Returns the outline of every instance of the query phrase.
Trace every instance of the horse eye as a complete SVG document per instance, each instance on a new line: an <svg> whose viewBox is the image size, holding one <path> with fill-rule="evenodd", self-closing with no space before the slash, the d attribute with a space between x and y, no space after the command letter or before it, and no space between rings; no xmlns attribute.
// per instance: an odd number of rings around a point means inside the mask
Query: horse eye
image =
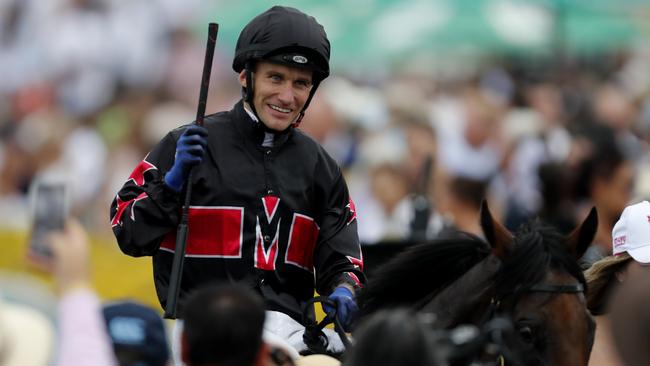
<svg viewBox="0 0 650 366"><path fill-rule="evenodd" d="M533 343L534 339L534 335L533 330L530 326L525 325L520 327L519 326L518 331L520 336L523 341L528 344Z"/></svg>

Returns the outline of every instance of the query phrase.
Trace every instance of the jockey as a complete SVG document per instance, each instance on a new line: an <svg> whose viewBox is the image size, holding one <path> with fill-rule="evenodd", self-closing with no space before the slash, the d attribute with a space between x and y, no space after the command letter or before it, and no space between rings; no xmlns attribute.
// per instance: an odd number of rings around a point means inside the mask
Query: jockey
<svg viewBox="0 0 650 366"><path fill-rule="evenodd" d="M192 184L188 236L179 303L180 307L189 292L208 282L225 282L238 284L254 290L263 297L267 311L265 331L286 340L299 351L304 350L302 316L303 308L315 291L328 296L337 308L324 308L327 313L336 315L345 328L350 329L357 310L355 295L365 281L354 206L340 168L321 146L297 128L320 82L329 75L330 44L323 28L314 18L290 7L274 6L251 21L242 31L237 43L233 65L242 88L242 99L230 110L206 116L203 127L190 124L170 131L143 159L117 194L111 206L111 225L121 250L130 256L152 256L156 291L162 307L166 306L169 281L175 247L175 231L179 222L184 189ZM187 181L192 167L191 181Z"/></svg>

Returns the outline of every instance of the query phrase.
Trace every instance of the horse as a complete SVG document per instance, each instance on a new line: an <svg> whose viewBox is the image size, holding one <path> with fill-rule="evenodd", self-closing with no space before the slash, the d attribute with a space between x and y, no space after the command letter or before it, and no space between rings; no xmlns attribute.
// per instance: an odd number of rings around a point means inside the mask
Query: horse
<svg viewBox="0 0 650 366"><path fill-rule="evenodd" d="M585 300L586 282L577 261L584 253L595 235L598 220L596 211L593 207L585 220L566 236L538 221L531 221L513 234L495 220L485 201L481 205L480 222L486 240L467 234L461 234L457 237L436 240L411 247L377 270L359 296L362 318L381 309L408 306L418 312L435 314L439 328L450 329L462 324L481 326L497 316L504 316L512 320L513 334L503 341L511 356L507 363L501 354L498 364L577 366L587 365L595 331L595 323L587 309Z"/></svg>

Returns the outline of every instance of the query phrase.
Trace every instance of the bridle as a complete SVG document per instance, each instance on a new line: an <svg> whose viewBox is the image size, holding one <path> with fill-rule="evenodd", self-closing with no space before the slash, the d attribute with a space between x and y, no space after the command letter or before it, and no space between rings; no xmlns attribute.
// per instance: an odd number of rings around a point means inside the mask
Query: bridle
<svg viewBox="0 0 650 366"><path fill-rule="evenodd" d="M538 292L545 293L553 293L557 294L566 293L584 293L584 286L580 283L568 285L565 284L563 285L543 283L532 286L532 287L525 292L532 293Z"/></svg>
<svg viewBox="0 0 650 366"><path fill-rule="evenodd" d="M484 324L497 317L501 314L503 310L502 306L506 297L514 296L514 300L511 305L511 310L515 308L517 304L524 295L535 293L546 293L554 295L563 294L584 294L584 287L582 283L567 284L539 283L526 289L512 291L497 295L492 297L485 316L481 324ZM504 344L497 345L499 349L496 355L496 365L501 366L506 366L506 360L510 360L515 364L519 364L516 357L512 353Z"/></svg>
<svg viewBox="0 0 650 366"><path fill-rule="evenodd" d="M495 364L501 366L519 364L518 359L508 348L504 340L505 333L512 330L512 322L507 320L510 324L508 331L503 327L494 328L489 325L497 318L510 319L506 313L514 309L523 296L533 293L545 293L553 295L566 294L579 294L584 293L584 285L576 278L574 284L560 284L544 281L527 288L520 288L505 292L494 294L494 289L486 291L493 292L491 296L486 294L490 300L478 318L476 324L489 334L490 342L495 345L490 352L495 358ZM487 286L493 286L494 277L501 268L502 262L495 256L489 255L456 280L453 284L440 292L431 295L416 303L414 309L421 311L434 313L439 316L439 326L446 327L454 325L454 322L442 323L451 316L459 309L450 305L458 301L458 297L475 295L480 297L479 291ZM505 303L509 303L509 309L503 309Z"/></svg>
<svg viewBox="0 0 650 366"><path fill-rule="evenodd" d="M534 293L567 294L577 294L584 293L584 287L581 283L569 284L540 283L526 289L520 290L516 290L493 296L490 301L490 304L486 313L487 317L485 318L483 323L493 318L502 310L501 305L505 298L513 295L515 296L515 300L512 305L514 307L523 295Z"/></svg>

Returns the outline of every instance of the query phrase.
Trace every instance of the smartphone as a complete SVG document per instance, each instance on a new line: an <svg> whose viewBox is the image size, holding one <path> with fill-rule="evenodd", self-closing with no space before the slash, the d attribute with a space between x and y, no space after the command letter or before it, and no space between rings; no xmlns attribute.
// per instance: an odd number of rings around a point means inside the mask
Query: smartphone
<svg viewBox="0 0 650 366"><path fill-rule="evenodd" d="M28 252L28 256L33 259L49 260L52 256L52 252L46 241L48 236L53 232L62 231L68 216L68 194L66 184L62 182L44 181L36 181L33 185L31 191L31 208L32 226L29 238Z"/></svg>

